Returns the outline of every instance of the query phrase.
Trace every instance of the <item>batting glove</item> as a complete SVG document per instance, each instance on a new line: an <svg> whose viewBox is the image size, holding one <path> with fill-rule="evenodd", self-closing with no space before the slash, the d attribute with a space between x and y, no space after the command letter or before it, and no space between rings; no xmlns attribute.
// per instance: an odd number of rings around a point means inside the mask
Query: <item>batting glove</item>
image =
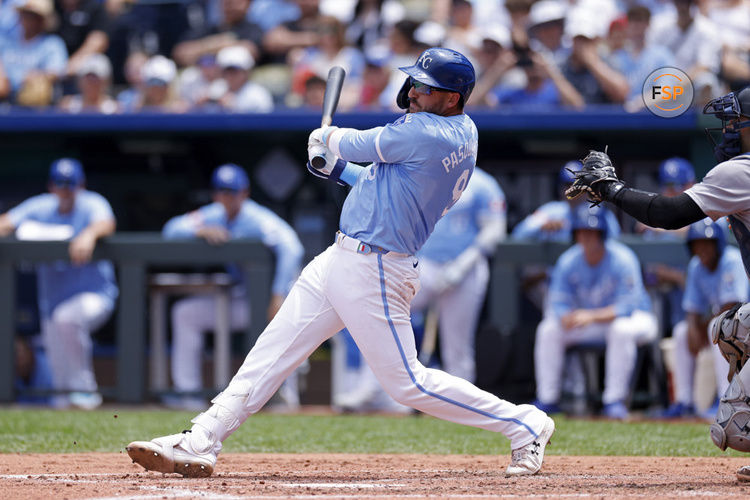
<svg viewBox="0 0 750 500"><path fill-rule="evenodd" d="M317 158L323 158L325 162L324 166L317 165L320 172L325 175L329 175L333 169L338 158L326 147L321 143L316 143L308 145L308 158L310 165L315 164L314 159Z"/></svg>
<svg viewBox="0 0 750 500"><path fill-rule="evenodd" d="M333 166L328 173L323 172L328 168L328 160L326 163L326 169L317 169L311 165L309 160L306 165L308 171L313 175L319 178L333 181L342 186L347 186L348 184L341 180L340 177L346 167L347 163L346 161L334 157L335 159Z"/></svg>
<svg viewBox="0 0 750 500"><path fill-rule="evenodd" d="M339 127L331 126L327 126L325 127L317 128L310 133L308 140L308 149L312 146L317 146L321 145L327 147L327 142L330 135Z"/></svg>

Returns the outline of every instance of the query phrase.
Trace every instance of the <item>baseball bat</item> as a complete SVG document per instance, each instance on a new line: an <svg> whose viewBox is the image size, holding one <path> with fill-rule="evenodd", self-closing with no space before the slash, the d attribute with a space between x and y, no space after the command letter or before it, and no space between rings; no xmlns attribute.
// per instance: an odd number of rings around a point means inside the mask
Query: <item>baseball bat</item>
<svg viewBox="0 0 750 500"><path fill-rule="evenodd" d="M335 66L330 69L328 74L322 109L321 127L325 127L330 125L340 97L344 79L346 74L344 69L339 66ZM321 169L325 167L326 161L323 153L312 158L311 165L317 169Z"/></svg>

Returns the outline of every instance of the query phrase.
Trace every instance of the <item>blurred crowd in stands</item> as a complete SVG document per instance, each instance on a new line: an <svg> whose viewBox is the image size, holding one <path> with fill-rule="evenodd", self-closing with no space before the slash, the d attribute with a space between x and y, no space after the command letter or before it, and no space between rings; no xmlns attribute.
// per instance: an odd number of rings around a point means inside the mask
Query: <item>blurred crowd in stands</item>
<svg viewBox="0 0 750 500"><path fill-rule="evenodd" d="M320 108L328 70L333 64L345 67L347 74L339 110L395 110L395 97L404 80L397 67L411 64L426 46L445 46L465 53L476 66L478 81L469 108L519 107L533 111L564 108L577 110L604 103L635 112L643 107L641 91L646 76L658 67L673 66L685 71L694 82L696 108L713 96L750 84L750 0L140 0L0 0L0 109L55 107L70 113L195 112L229 112L262 113L281 108Z"/></svg>

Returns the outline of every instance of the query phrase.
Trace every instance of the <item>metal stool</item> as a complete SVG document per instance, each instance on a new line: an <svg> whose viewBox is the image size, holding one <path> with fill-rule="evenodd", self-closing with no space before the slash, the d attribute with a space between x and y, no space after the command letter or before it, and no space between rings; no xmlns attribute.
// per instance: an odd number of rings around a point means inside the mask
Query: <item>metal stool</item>
<svg viewBox="0 0 750 500"><path fill-rule="evenodd" d="M636 391L641 374L646 370L648 386L648 394L644 399L650 405L658 405L663 407L668 404L668 398L666 382L666 374L659 346L659 340L638 345L636 361L631 378L629 391L625 404L630 409L636 397ZM602 386L603 375L601 371L606 351L606 342L589 342L573 345L566 350L566 354L574 353L580 356L586 381L586 404L589 412L593 412L595 408L601 406Z"/></svg>
<svg viewBox="0 0 750 500"><path fill-rule="evenodd" d="M211 294L215 296L216 305L214 355L214 386L221 390L228 384L230 377L230 330L229 326L230 308L230 291L235 283L227 273L202 274L194 273L189 274L177 273L158 273L149 276L150 318L150 386L153 391L165 391L168 386L167 364L168 360L166 341L167 317L166 308L167 298L174 295L197 294Z"/></svg>

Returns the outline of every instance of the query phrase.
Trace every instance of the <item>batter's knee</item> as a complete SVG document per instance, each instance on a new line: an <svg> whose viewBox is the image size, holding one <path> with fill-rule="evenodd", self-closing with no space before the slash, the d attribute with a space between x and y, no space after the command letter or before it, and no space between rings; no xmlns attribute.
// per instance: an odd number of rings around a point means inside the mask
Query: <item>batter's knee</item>
<svg viewBox="0 0 750 500"><path fill-rule="evenodd" d="M422 372L425 368L420 365L411 369L414 381L405 370L394 370L388 373L386 377L378 376L383 388L389 395L393 399L400 404L414 408L418 407L420 398L424 397L424 394L419 390L418 385L419 381L424 379Z"/></svg>

